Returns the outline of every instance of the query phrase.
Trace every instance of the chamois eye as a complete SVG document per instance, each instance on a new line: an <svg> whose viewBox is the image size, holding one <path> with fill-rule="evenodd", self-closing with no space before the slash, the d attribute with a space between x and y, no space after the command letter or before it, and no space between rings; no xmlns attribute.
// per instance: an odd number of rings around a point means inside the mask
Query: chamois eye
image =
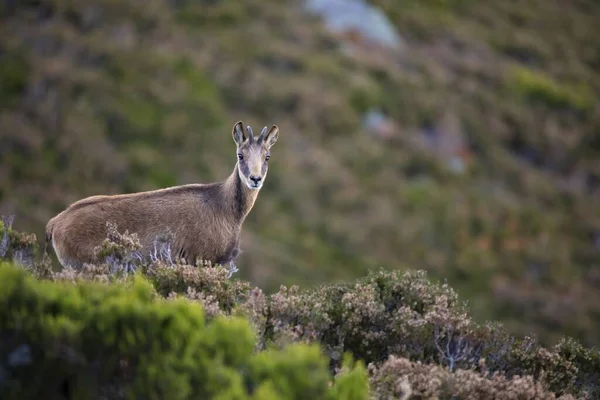
<svg viewBox="0 0 600 400"><path fill-rule="evenodd" d="M237 154L238 158L240 161L244 159L242 158L244 158L242 154L238 154L238 156Z"/></svg>
<svg viewBox="0 0 600 400"><path fill-rule="evenodd" d="M265 160L265 161L269 161L270 157L270 155L266 155Z"/></svg>

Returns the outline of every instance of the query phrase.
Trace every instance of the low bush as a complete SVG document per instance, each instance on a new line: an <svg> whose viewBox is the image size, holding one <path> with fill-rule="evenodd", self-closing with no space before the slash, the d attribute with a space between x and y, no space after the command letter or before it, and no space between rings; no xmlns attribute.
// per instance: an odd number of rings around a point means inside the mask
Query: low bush
<svg viewBox="0 0 600 400"><path fill-rule="evenodd" d="M40 282L8 269L0 287L5 296L0 303L4 319L0 319L2 338L6 338L2 368L23 351L40 355L48 367L48 380L66 382L68 389L95 387L114 394L116 389L130 393L181 393L181 398L199 394L209 398L225 395L213 382L227 382L227 397L294 398L299 394L320 398L365 398L367 391L363 365L369 366L371 395L375 398L399 397L412 392L412 398L594 399L600 396L600 351L584 347L578 342L567 337L551 348L543 347L535 337L514 338L500 323L476 323L469 315L469 310L450 286L431 282L424 271L374 271L355 282L304 289L282 286L278 292L269 295L245 282L230 278L226 268L205 263L190 265L170 257L168 242L157 246L150 260L144 261L132 256L138 249L135 236L109 229L107 240L97 249L106 262L76 270L48 271L43 262L28 269ZM10 373L18 381L34 370L13 368ZM168 381L146 383L156 373ZM331 376L336 376L334 386L326 388ZM168 368L174 375L163 374L161 368ZM357 367L348 356L361 361ZM66 372L52 376L64 367Z"/></svg>
<svg viewBox="0 0 600 400"><path fill-rule="evenodd" d="M368 389L364 366L347 363L339 378L329 387L331 379L325 359L316 345L294 344L283 349L254 353L255 339L248 323L243 318L219 316L207 323L201 306L186 299L160 300L149 282L139 276L122 283L76 282L53 282L36 280L26 272L8 264L1 264L0 272L0 397L4 399L65 398L160 398L295 399L308 394L313 398L366 399Z"/></svg>
<svg viewBox="0 0 600 400"><path fill-rule="evenodd" d="M558 398L562 400L575 399L570 395L558 397L553 393L548 391L541 382L537 382L532 376L517 376L507 377L500 373L487 374L481 374L472 370L459 370L453 373L447 368L437 365L412 362L408 359L392 356L380 368L371 368L373 386L377 389L373 394L378 398L397 398L405 400L410 398L429 399L467 399L472 400L485 399L510 400L514 399L525 400L553 400Z"/></svg>
<svg viewBox="0 0 600 400"><path fill-rule="evenodd" d="M0 220L0 260L5 259L12 259L17 263L29 267L33 266L38 249L37 238L35 234L22 233L13 229L12 226L14 220L14 216L2 216Z"/></svg>
<svg viewBox="0 0 600 400"><path fill-rule="evenodd" d="M540 345L535 337L514 338L498 323L478 324L469 317L466 305L460 302L457 295L448 285L430 283L423 271L375 271L353 285L328 285L317 289L300 291L297 287L283 288L269 298L265 341L277 343L320 341L335 368L343 352L349 352L373 366L381 366L394 357L438 367L453 381L468 378L466 371L480 379L477 387L490 384L489 388L509 386L513 376L523 377L524 393L528 391L530 381L544 390L557 396L571 394L585 398L594 398L600 388L600 352L595 349L586 349L572 339L566 340L549 349ZM462 397L462 383L443 390ZM374 389L382 384L379 378L374 378Z"/></svg>

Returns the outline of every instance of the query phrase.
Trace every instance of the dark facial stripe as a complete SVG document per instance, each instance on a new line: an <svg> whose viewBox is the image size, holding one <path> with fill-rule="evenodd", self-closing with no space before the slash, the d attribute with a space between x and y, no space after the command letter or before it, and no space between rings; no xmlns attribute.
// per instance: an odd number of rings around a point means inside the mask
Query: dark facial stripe
<svg viewBox="0 0 600 400"><path fill-rule="evenodd" d="M244 176L248 177L250 174L249 168L246 162L245 161L241 161L240 163L239 161L239 166L240 170Z"/></svg>
<svg viewBox="0 0 600 400"><path fill-rule="evenodd" d="M242 186L243 184L238 174L236 174L235 185L235 211L237 219L241 217L245 209L245 198ZM243 162L241 166L240 164L238 168L242 168L242 165L246 165ZM246 168L247 171L247 165Z"/></svg>

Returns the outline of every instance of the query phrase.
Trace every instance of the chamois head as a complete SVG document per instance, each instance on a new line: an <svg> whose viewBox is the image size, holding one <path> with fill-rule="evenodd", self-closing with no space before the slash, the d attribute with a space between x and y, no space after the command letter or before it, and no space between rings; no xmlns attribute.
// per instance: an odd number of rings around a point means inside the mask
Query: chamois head
<svg viewBox="0 0 600 400"><path fill-rule="evenodd" d="M232 134L233 138L237 145L238 173L241 180L248 188L256 190L260 189L266 177L268 168L268 163L270 156L270 149L278 139L279 129L275 124L267 133L266 125L258 137L254 137L251 127L249 125L245 131L241 121L234 125Z"/></svg>

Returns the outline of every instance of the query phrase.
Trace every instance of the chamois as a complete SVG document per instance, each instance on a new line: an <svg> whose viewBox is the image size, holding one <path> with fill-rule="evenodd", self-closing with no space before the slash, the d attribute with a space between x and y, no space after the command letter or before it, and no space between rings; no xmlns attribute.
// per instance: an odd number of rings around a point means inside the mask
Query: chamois
<svg viewBox="0 0 600 400"><path fill-rule="evenodd" d="M58 260L65 267L80 268L86 263L100 263L95 254L95 247L101 245L106 236L108 222L116 224L119 230L137 234L142 246L141 256L148 257L158 235L171 232L171 253L193 264L199 259L230 267L230 275L237 270L234 261L239 252L239 239L242 225L253 206L266 178L271 148L279 138L279 128L275 125L267 132L266 125L256 139L249 125L245 131L241 120L233 126L232 135L236 145L237 161L233 172L226 180L205 184L190 184L143 192L115 195L96 195L79 200L51 219L46 226L46 241L51 243Z"/></svg>

